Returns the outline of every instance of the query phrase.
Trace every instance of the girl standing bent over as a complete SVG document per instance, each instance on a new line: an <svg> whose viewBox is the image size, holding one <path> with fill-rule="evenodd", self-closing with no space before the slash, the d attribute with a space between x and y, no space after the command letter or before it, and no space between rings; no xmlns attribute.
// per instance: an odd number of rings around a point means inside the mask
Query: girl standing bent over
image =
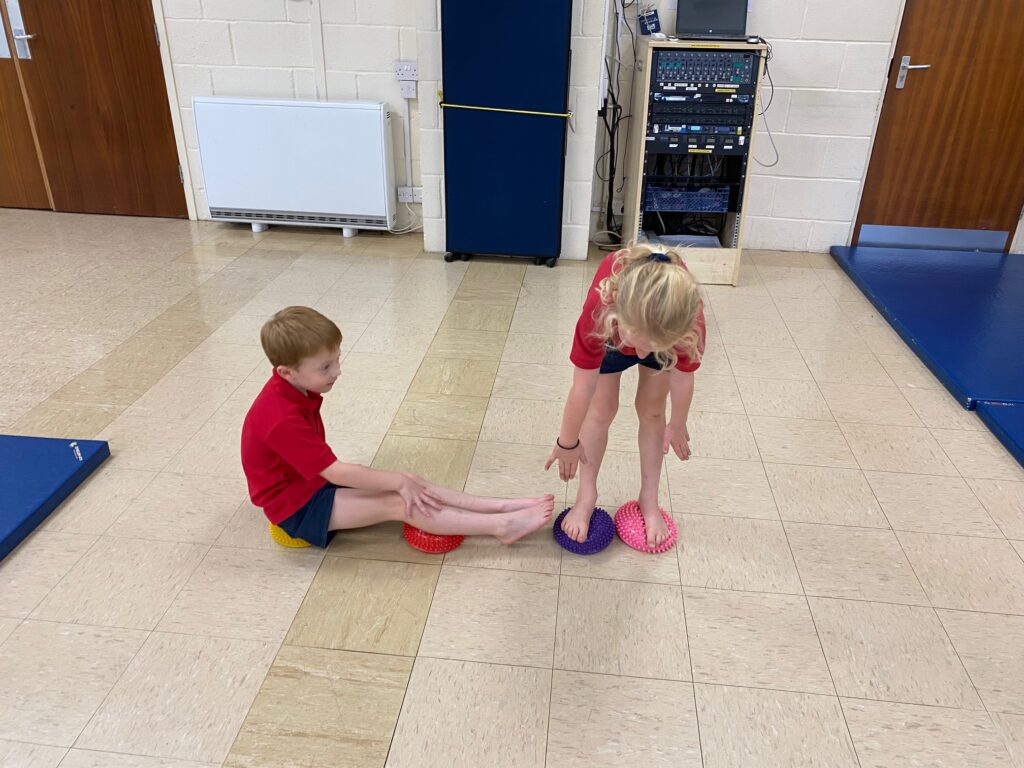
<svg viewBox="0 0 1024 768"><path fill-rule="evenodd" d="M577 324L570 359L576 368L556 444L545 465L546 470L557 460L561 479L567 481L580 471L579 488L574 506L562 521L562 530L575 541L586 542L590 520L598 500L597 479L608 440L608 431L618 409L621 373L637 364L639 376L635 404L639 420L638 442L641 468L641 484L638 499L644 519L649 547L658 547L669 535L660 513L658 494L663 458L671 448L682 461L690 457L687 419L694 392L694 373L700 364L705 345L706 327L699 287L676 250L657 251L641 244L607 255L594 277ZM671 397L671 418L666 425L666 401Z"/></svg>

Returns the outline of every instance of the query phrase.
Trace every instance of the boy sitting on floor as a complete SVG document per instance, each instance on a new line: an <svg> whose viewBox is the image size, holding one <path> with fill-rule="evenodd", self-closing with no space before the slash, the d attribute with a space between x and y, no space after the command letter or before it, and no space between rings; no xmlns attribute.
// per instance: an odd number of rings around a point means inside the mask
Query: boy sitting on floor
<svg viewBox="0 0 1024 768"><path fill-rule="evenodd" d="M308 307L289 307L276 313L261 329L261 343L274 372L251 406L242 425L241 458L252 502L264 510L277 540L289 545L326 547L335 531L366 526L385 521L408 520L429 533L451 535L490 535L508 545L548 523L553 512L553 497L499 499L476 496L437 486L413 474L378 470L339 461L327 443L320 413L322 395L330 391L340 374L341 331L330 319Z"/></svg>

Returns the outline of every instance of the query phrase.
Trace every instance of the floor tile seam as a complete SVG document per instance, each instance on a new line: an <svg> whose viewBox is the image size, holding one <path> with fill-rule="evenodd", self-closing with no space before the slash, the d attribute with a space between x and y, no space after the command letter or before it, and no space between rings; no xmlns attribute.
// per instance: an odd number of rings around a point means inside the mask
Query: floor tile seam
<svg viewBox="0 0 1024 768"><path fill-rule="evenodd" d="M701 584L681 584L682 590L702 590L710 592L738 593L740 594L788 596L857 603L864 603L909 608L933 608L930 603L899 602L891 600L846 596L839 596L814 592L808 593L803 593L749 589L740 589L727 587L709 586L707 582ZM1018 616L1023 614L1005 614L965 609L949 609L940 607L941 610L959 610L963 612L1011 616Z"/></svg>
<svg viewBox="0 0 1024 768"><path fill-rule="evenodd" d="M416 664L419 658L422 645L437 589L441 576L446 554L437 567L437 573L432 585L430 597L427 601L427 606L422 625L421 625L416 649L409 670L409 674L405 682L402 699L399 705L384 761L385 766L390 755L408 694Z"/></svg>
<svg viewBox="0 0 1024 768"><path fill-rule="evenodd" d="M615 578L567 573L551 574L552 575L558 575L565 578L604 582L615 582L625 584L629 584L670 588L675 589L681 589L687 586L681 583L660 581L647 581L636 579Z"/></svg>
<svg viewBox="0 0 1024 768"><path fill-rule="evenodd" d="M965 475L953 460L951 456L935 432L939 428L925 427L928 431L930 436L938 445L944 456L956 472L956 476L960 478L965 482L972 480L991 480L998 481L1003 478L989 477L980 477ZM970 434L981 434L986 435L996 442L997 440L998 449L1008 453L992 432L987 429L983 430L953 430L958 432L962 432ZM1020 479L1008 479L1007 482L1020 482ZM1018 464L1014 461L1014 467L1017 468Z"/></svg>
<svg viewBox="0 0 1024 768"><path fill-rule="evenodd" d="M684 636L686 640L686 645L692 698L694 707L694 720L697 729L698 745L702 767L705 763L704 758L703 738L700 725L699 710L696 689L693 655L693 647L690 636L690 622L687 616L687 603L685 589L682 585L682 572L680 562L681 549L676 554L677 571L680 581L680 594L682 607L684 627Z"/></svg>
<svg viewBox="0 0 1024 768"><path fill-rule="evenodd" d="M541 671L551 673L560 672L590 675L597 675L609 678L619 678L640 681L655 681L693 685L694 681L687 679L661 678L661 677L633 675L620 673L602 672L560 666L556 664L550 667L540 665L476 659L452 656L443 656L427 653L421 653L415 658L458 663L494 667Z"/></svg>
<svg viewBox="0 0 1024 768"><path fill-rule="evenodd" d="M71 573L85 558L91 551L99 546L103 538L103 534L95 535L95 540L87 547L80 554L71 565L58 579L48 591L37 601L29 612L22 619L22 621L35 620L45 620L43 619L33 619L31 615L38 610L50 595L54 593L68 578ZM65 622L50 620L54 623L77 624L77 622ZM139 629L130 627L114 627L124 629ZM22 545L27 546L31 544L31 539ZM152 479L146 485L147 488Z"/></svg>
<svg viewBox="0 0 1024 768"><path fill-rule="evenodd" d="M98 540L107 536L113 538L130 539L134 538L144 541L165 541L158 539L146 539L135 537L122 537L109 533L110 529L126 514L130 511L130 505L139 500L150 488L153 483L159 478L163 471L141 470L126 470L122 471L143 472L151 475L137 492L127 499L125 508L102 530L92 534L84 534L73 531L56 530L51 533L66 533L76 535L94 535ZM37 529L44 534L48 529L44 527ZM61 507L54 511L58 515ZM114 466L112 471L118 469Z"/></svg>
<svg viewBox="0 0 1024 768"><path fill-rule="evenodd" d="M205 546L205 550L202 555L186 577L182 581L181 585L174 593L168 602L167 606L155 623L152 632L156 632L158 628L178 598L206 560L213 548L213 543L199 546Z"/></svg>
<svg viewBox="0 0 1024 768"><path fill-rule="evenodd" d="M74 749L108 701L113 693L135 661L149 642L154 633L153 630L148 630L135 652L123 667L114 682L108 689L100 702L94 709L85 724L74 737L71 744L68 749Z"/></svg>
<svg viewBox="0 0 1024 768"><path fill-rule="evenodd" d="M777 512L780 516L780 520L793 567L796 572L802 595L801 600L811 620L821 657L825 662L826 669L828 670L830 679L834 693L838 696L838 689L835 682L834 675L828 661L818 628L813 615L807 596L807 592L800 569L789 534L781 520L781 510L775 490L767 476L767 472L765 470L765 477L769 487ZM852 735L844 714L844 722L852 746L853 743ZM775 303L774 296L771 300ZM827 400L826 407L828 407Z"/></svg>
<svg viewBox="0 0 1024 768"><path fill-rule="evenodd" d="M803 597L803 602L811 621L822 657L824 660L839 706L851 747L853 748L855 758L860 766L860 756L856 749L856 744L845 711L839 698L839 691L835 679L835 675L830 662L823 643L820 630L809 600L806 594Z"/></svg>
<svg viewBox="0 0 1024 768"><path fill-rule="evenodd" d="M995 616L1014 619L1024 619L1024 613L1010 613L1003 611L984 610L919 603L896 602L883 600L847 597L839 597L821 594L809 594L805 597L821 600L830 600L844 602L851 602L875 604L896 607L932 609L937 615L939 611L952 612L982 616ZM716 590L720 591L739 591L737 590ZM782 594L780 593L765 593L769 594Z"/></svg>
<svg viewBox="0 0 1024 768"><path fill-rule="evenodd" d="M553 704L554 688L554 672L558 641L558 623L561 598L561 575L559 572L555 598L555 612L552 641L551 662L551 672L549 676L548 693L548 703L545 733L544 766L547 766L551 732L551 716Z"/></svg>
<svg viewBox="0 0 1024 768"><path fill-rule="evenodd" d="M949 456L941 444L932 432L931 428L925 426L922 428L928 429L929 434L932 438L939 446L943 453L943 455L956 472L958 477L963 478L958 468ZM855 461L863 472L864 468L853 449L848 440L845 433L841 428L840 430L843 434L844 440L847 444L848 449L853 456ZM872 354L875 360L882 368L885 372L887 376L889 376L888 371L886 371L884 366L878 355L874 350L869 347L868 350L870 354ZM799 351L804 362L804 365L807 366L807 361L803 354L804 350L798 347ZM826 405L831 413L831 406L826 399ZM772 297L773 304L775 304L775 296ZM819 392L824 399L823 393L820 393L820 386L819 388ZM906 396L903 394L904 400L906 400ZM858 331L858 338L860 338L860 335ZM778 307L776 303L776 308L778 311ZM913 410L913 406L911 403L911 407ZM837 423L841 423L836 419ZM833 414L833 418L835 418L834 413ZM829 349L824 351L830 351ZM854 330L857 331L856 327ZM812 350L806 350L809 351L814 351ZM891 375L889 378L891 379ZM788 323L787 326L788 329Z"/></svg>
<svg viewBox="0 0 1024 768"><path fill-rule="evenodd" d="M437 591L437 585L440 581L441 570L447 557L446 554L441 560L440 566L437 572L437 577L430 592L430 599L427 605L427 612L422 626L420 630L420 635L417 645L416 652L410 672L409 677L406 682L406 688L402 693L401 703L398 708L398 715L395 719L394 727L391 732L391 737L388 741L388 746L387 753L384 758L384 763L386 764L391 755L391 751L394 745L394 739L395 735L398 731L398 724L401 719L401 713L406 705L406 700L409 695L409 690L413 675L416 670L416 664L421 656L420 654L423 644L423 638L426 633L427 625L433 605L433 601ZM483 418L480 421L480 428L477 432L477 438L473 442L473 452L476 453L476 447L479 443L479 433L483 426ZM468 271L468 269L462 273L462 280L458 281L460 287ZM430 343L431 346L441 326L438 326L438 331L435 331ZM409 388L406 389L406 396L402 396L402 402L406 401L406 398L409 394ZM385 436L390 432L394 422L392 418L392 425L388 427L388 431ZM453 295L453 299L449 301L449 308L451 309L452 303L455 299ZM417 376L424 363L420 361L420 369L417 369ZM550 684L549 682L549 714L550 712ZM489 392L487 398L487 406L489 406L490 398ZM545 745L545 763L547 760L547 749ZM508 341L508 334L506 331L505 338L506 344ZM466 481L463 481L463 490L465 490ZM494 381L492 381L492 391L494 388ZM486 414L486 406L484 409L484 417ZM556 596L556 611L557 609L557 594ZM547 739L547 732L545 735Z"/></svg>
<svg viewBox="0 0 1024 768"><path fill-rule="evenodd" d="M949 633L948 629L943 621L938 609L933 607L933 613L942 630L943 636L956 657L964 674L969 682L974 693L981 705L983 709L992 721L992 714L979 689L962 658L960 652ZM1024 712L1024 706L1021 711Z"/></svg>
<svg viewBox="0 0 1024 768"><path fill-rule="evenodd" d="M1005 541L1009 539L1002 535L989 535L958 533L949 533L942 531L929 531L889 525L888 527L870 526L814 521L796 520L781 518L781 522L799 525L811 525L824 527L841 528L870 531L890 531L894 533L904 533L937 536L944 536L967 539L979 539L989 541ZM706 513L689 513L705 516L715 516L722 517L722 515L713 515ZM884 516L886 512L880 506L881 510ZM738 518L742 519L760 519L758 518Z"/></svg>
<svg viewBox="0 0 1024 768"><path fill-rule="evenodd" d="M224 752L219 761L222 765L233 751L256 702L265 685L270 673L277 661L284 646L283 640L276 645L278 646L273 658L266 667L259 685L256 689L246 709L244 714L238 721L238 725L230 745ZM192 759L190 758L175 758L171 759Z"/></svg>
<svg viewBox="0 0 1024 768"><path fill-rule="evenodd" d="M910 567L911 571L914 575L917 584L932 610L933 614L941 625L941 620L936 609L932 596L925 587L919 573L912 560L909 556L903 541L898 534L897 530L893 528L893 534L900 548L902 555ZM868 484L876 503L879 507L889 523L891 528L891 521L876 494L869 481ZM965 482L961 477L961 482ZM960 665L963 667L962 660ZM976 687L974 692L977 694ZM935 535L942 535L940 534L932 534Z"/></svg>

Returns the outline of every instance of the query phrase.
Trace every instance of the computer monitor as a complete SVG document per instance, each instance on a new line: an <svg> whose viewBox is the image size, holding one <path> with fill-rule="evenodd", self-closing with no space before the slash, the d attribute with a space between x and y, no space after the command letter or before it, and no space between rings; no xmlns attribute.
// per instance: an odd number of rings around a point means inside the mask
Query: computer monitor
<svg viewBox="0 0 1024 768"><path fill-rule="evenodd" d="M746 21L748 0L678 0L676 27L676 35L681 38L699 38L703 37L714 38L741 39L746 37Z"/></svg>

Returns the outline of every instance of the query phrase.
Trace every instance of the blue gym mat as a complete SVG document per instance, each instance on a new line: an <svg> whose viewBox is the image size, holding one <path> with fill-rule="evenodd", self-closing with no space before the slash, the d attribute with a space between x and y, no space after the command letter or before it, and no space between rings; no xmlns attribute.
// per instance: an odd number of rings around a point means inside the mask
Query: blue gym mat
<svg viewBox="0 0 1024 768"><path fill-rule="evenodd" d="M0 561L4 558L30 533L110 455L108 444L104 441L56 439L0 435Z"/></svg>
<svg viewBox="0 0 1024 768"><path fill-rule="evenodd" d="M977 404L977 413L982 420L1015 458L1024 466L1024 405L1019 404L982 402Z"/></svg>
<svg viewBox="0 0 1024 768"><path fill-rule="evenodd" d="M942 250L832 247L831 254L883 316L963 406L973 409L979 401L1024 403L1024 255Z"/></svg>

